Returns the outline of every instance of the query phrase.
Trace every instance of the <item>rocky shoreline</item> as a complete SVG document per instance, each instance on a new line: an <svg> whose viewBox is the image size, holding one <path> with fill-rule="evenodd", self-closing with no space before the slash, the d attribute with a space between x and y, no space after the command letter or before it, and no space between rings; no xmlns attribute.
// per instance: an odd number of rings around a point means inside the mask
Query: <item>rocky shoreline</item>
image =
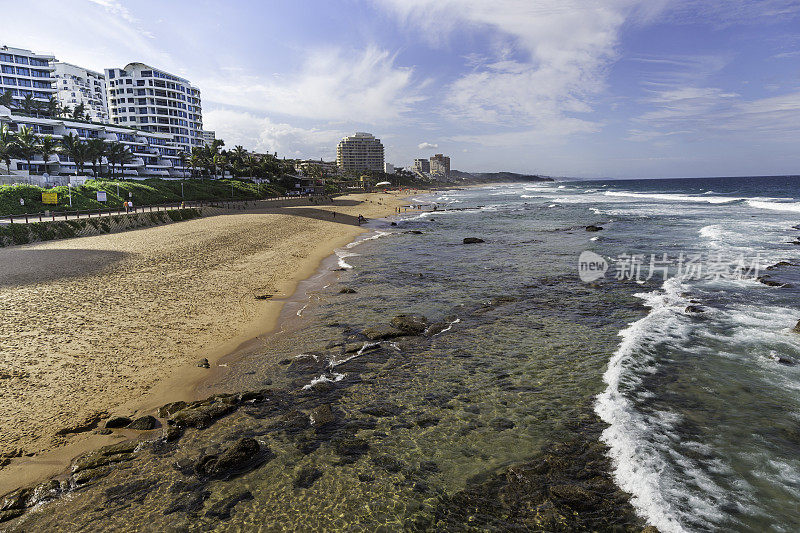
<svg viewBox="0 0 800 533"><path fill-rule="evenodd" d="M347 390L370 366L408 365L403 355L404 347L422 345L447 332L454 318L432 321L421 315L399 314L387 322L355 331L343 330L343 341L331 343L318 352L300 354L280 362L291 385L286 389L266 388L236 393L217 394L200 401L167 403L150 415L133 420L108 415L101 431L140 430L142 440L130 440L104 447L74 459L69 472L37 486L19 489L5 496L0 504L0 521L24 520L26 510L96 485L116 471L123 472L145 455L177 456L185 433L202 431L235 412L267 423L258 431L231 434L222 441L196 451L184 450L184 457L173 461L173 468L183 476L167 488L171 500L163 502L163 516L179 513L224 521L254 496L247 490L239 490L208 506L209 483L232 480L276 458L275 452L261 439L269 433L291 441L301 454L307 455L322 447L330 448L340 465L353 464L365 457L373 467L400 475L415 492L432 494L429 505L415 514L412 530L481 529L571 531L613 530L641 532L645 524L634 515L627 496L613 485L605 447L598 440L602 425L587 406L585 419L573 429L576 437L570 441L554 442L530 462L489 473L468 483L468 488L451 495L432 489L426 479L440 469L434 461L411 465L390 455L375 452L369 442L357 434L363 430L374 430L380 421L395 420L393 427L429 427L440 422L435 416L420 414L410 419L402 406L379 400L362 408L358 417L344 416L337 405ZM155 471L141 474L104 490L109 512L129 500L140 500L161 484ZM316 467L303 467L295 473L293 485L301 490L311 487L324 472ZM467 312L477 316L515 300L511 297L498 297ZM490 423L497 432L515 427L511 420L497 419ZM447 402L447 398L430 398L434 402Z"/></svg>

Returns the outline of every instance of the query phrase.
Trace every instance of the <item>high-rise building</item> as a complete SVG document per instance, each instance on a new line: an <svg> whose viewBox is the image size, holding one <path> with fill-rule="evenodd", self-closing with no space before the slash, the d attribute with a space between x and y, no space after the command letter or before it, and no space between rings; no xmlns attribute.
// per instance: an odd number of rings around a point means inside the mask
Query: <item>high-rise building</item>
<svg viewBox="0 0 800 533"><path fill-rule="evenodd" d="M174 143L187 152L204 145L200 91L187 80L141 63L131 63L121 69L106 69L110 120L115 124L137 128L144 131L170 134Z"/></svg>
<svg viewBox="0 0 800 533"><path fill-rule="evenodd" d="M442 154L436 154L430 158L430 173L433 175L437 175L442 176L446 178L449 177L450 171L450 160L449 156L445 156Z"/></svg>
<svg viewBox="0 0 800 533"><path fill-rule="evenodd" d="M202 131L202 135L203 143L206 145L211 145L216 139L215 131L211 130L204 130Z"/></svg>
<svg viewBox="0 0 800 533"><path fill-rule="evenodd" d="M371 134L363 132L357 132L355 135L343 138L339 143L337 147L337 164L340 169L344 171L360 171L365 170L384 171L384 148L380 140L376 138Z"/></svg>
<svg viewBox="0 0 800 533"><path fill-rule="evenodd" d="M385 163L384 166L384 173L389 174L393 174L395 173L395 169L394 165L389 163Z"/></svg>
<svg viewBox="0 0 800 533"><path fill-rule="evenodd" d="M181 148L172 142L172 135L165 133L154 133L108 124L90 123L61 118L43 118L11 113L7 108L0 107L0 125L7 125L11 131L17 131L24 126L39 135L49 135L58 140L70 134L85 140L94 139L101 139L108 142L119 142L129 150L134 158L124 166L124 175L129 178L146 177L183 177L189 170L182 165L180 158ZM52 155L48 161L44 161L41 154L35 154L31 161L30 170L26 160L15 157L11 159L10 170L12 174L47 173L52 176L77 174L76 162L66 153L60 152ZM99 171L103 175L109 175L108 159L102 158ZM90 163L85 163L84 174L90 174L92 168ZM0 162L0 173L6 173L6 165ZM118 166L115 171L119 176L120 170Z"/></svg>
<svg viewBox="0 0 800 533"><path fill-rule="evenodd" d="M53 68L54 57L49 55L36 54L29 50L14 48L7 46L0 46L0 95L10 91L14 100L17 104L28 95L41 102L45 101L54 96L56 90L53 86Z"/></svg>
<svg viewBox="0 0 800 533"><path fill-rule="evenodd" d="M415 159L412 169L417 172L424 173L429 173L431 169L430 163L430 159Z"/></svg>
<svg viewBox="0 0 800 533"><path fill-rule="evenodd" d="M54 65L54 71L56 94L60 104L73 109L82 104L92 121L109 123L106 80L104 74L67 63L56 61Z"/></svg>

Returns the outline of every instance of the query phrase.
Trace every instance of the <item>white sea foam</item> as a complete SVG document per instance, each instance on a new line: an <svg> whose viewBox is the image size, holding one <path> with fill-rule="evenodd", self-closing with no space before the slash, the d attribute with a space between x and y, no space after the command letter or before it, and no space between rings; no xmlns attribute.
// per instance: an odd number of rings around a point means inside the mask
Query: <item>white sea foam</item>
<svg viewBox="0 0 800 533"><path fill-rule="evenodd" d="M751 199L747 201L747 204L754 208L787 212L800 212L800 202L778 202L772 201Z"/></svg>
<svg viewBox="0 0 800 533"><path fill-rule="evenodd" d="M324 374L311 380L311 382L304 386L302 389L305 390L311 389L313 386L319 383L330 382L337 382L342 380L347 374L341 374L333 372L329 374Z"/></svg>
<svg viewBox="0 0 800 533"><path fill-rule="evenodd" d="M352 242L346 245L345 248L350 249L363 243L367 241L375 240L384 237L394 234L391 232L378 231L372 235Z"/></svg>
<svg viewBox="0 0 800 533"><path fill-rule="evenodd" d="M723 232L719 225L711 225L701 228L699 231L700 236L713 241L717 241L723 239Z"/></svg>
<svg viewBox="0 0 800 533"><path fill-rule="evenodd" d="M344 249L336 249L335 253L338 259L338 264L340 268L351 269L354 267L344 260L350 257L356 257L360 255L360 254L349 252Z"/></svg>
<svg viewBox="0 0 800 533"><path fill-rule="evenodd" d="M678 278L665 281L663 290L637 294L651 310L649 314L620 332L622 341L610 360L603 378L608 387L596 398L595 411L610 426L602 433L602 439L609 447L617 484L633 496L631 501L638 513L664 533L687 531L686 521L700 522L707 526L720 517L713 495L719 491L705 473L686 462L679 473L665 458L670 453L675 456L671 425L675 422L675 415L663 412L646 414L638 411L626 392L640 382L641 376L654 372L656 363L652 343L670 338L676 341L684 337L682 314L688 302L682 295L684 288ZM678 480L687 476L708 489L704 496L692 495L691 516L674 504L686 495Z"/></svg>
<svg viewBox="0 0 800 533"><path fill-rule="evenodd" d="M739 202L743 200L747 200L746 198L726 197L700 196L695 196L680 194L658 193L645 193L633 192L611 191L604 191L605 196L644 199L653 200L687 202L694 202L716 204L723 204Z"/></svg>

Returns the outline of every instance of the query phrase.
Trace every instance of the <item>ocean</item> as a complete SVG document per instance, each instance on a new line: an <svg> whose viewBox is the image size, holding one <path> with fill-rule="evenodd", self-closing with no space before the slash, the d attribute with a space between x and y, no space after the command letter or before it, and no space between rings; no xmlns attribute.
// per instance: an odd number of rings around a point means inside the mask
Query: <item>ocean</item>
<svg viewBox="0 0 800 533"><path fill-rule="evenodd" d="M285 305L282 330L233 360L213 392L271 391L201 430L189 430L177 441L146 444L128 465L26 516L19 528L218 530L454 530L511 529L639 531L648 523L663 531L796 531L800 529L800 335L792 330L800 319L800 176L701 179L568 181L495 185L417 195L411 204L438 205L435 212L414 210L367 224L370 232L336 253ZM225 477L202 476L195 467L199 458L217 455L242 436L256 439L263 450L258 463ZM435 327L423 335L369 339L363 334L388 325L396 315L423 315ZM592 257L595 267L588 278L578 258ZM470 236L483 243L462 244Z"/></svg>

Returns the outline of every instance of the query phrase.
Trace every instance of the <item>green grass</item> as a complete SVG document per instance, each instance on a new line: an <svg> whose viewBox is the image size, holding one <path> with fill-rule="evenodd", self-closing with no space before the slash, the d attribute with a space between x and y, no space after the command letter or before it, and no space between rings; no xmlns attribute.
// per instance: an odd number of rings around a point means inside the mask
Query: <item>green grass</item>
<svg viewBox="0 0 800 533"><path fill-rule="evenodd" d="M248 181L236 180L184 180L184 197L181 196L181 181L171 181L156 179L138 181L97 179L85 181L85 185L72 188L72 206L70 210L68 187L62 186L46 189L37 186L25 185L0 186L0 216L17 215L28 213L38 213L46 210L63 211L89 210L121 207L123 202L129 199L128 193L132 194L131 200L135 206L152 205L183 201L216 201L266 198L283 194L285 190L273 185L259 185ZM58 192L58 206L43 204L41 200L41 192L46 191ZM96 197L97 191L107 192L107 202L97 202ZM19 204L20 198L24 198L25 206Z"/></svg>

